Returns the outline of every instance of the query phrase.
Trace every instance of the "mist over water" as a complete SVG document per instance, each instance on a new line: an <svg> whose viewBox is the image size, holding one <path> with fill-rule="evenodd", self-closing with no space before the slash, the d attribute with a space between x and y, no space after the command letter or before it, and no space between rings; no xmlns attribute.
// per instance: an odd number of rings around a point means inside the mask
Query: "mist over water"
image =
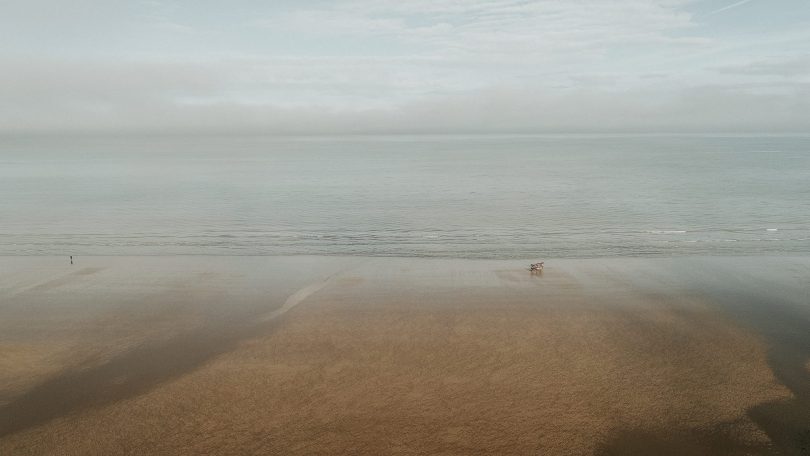
<svg viewBox="0 0 810 456"><path fill-rule="evenodd" d="M418 136L278 138L243 137L161 137L3 138L0 146L0 255L143 255L164 254L287 255L305 254L420 256L475 258L595 257L609 256L810 254L810 136L551 136Z"/></svg>

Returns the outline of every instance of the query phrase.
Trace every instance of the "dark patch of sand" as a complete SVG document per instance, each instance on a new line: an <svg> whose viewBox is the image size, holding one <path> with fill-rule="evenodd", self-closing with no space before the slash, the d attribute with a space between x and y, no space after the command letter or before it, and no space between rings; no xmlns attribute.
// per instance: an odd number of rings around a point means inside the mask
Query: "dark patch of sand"
<svg viewBox="0 0 810 456"><path fill-rule="evenodd" d="M727 313L754 330L764 338L768 347L767 360L772 371L779 382L790 390L793 396L784 399L764 402L749 409L749 415L769 437L780 454L795 455L810 455L810 374L806 367L810 359L810 283L810 268L799 269L798 281L781 285L777 289L773 285L782 273L778 265L773 265L765 261L755 267L720 272L719 280L713 283L709 292L718 304L723 306Z"/></svg>

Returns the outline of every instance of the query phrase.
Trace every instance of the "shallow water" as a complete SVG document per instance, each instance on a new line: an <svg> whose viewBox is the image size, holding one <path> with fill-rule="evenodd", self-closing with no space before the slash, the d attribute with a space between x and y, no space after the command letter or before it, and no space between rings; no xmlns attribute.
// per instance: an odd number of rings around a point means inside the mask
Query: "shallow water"
<svg viewBox="0 0 810 456"><path fill-rule="evenodd" d="M789 254L810 253L810 136L561 136L373 137L311 138L189 137L3 138L0 146L0 254L146 255L161 254L294 255L298 254L420 256L494 258Z"/></svg>

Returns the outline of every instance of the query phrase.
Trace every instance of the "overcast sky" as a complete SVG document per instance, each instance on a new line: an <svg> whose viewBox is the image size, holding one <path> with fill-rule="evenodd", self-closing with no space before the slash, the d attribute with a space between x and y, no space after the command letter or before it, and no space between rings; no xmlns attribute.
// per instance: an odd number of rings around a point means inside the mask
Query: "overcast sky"
<svg viewBox="0 0 810 456"><path fill-rule="evenodd" d="M210 0L0 0L0 132L218 132L297 133L648 131L749 132L810 132L810 0L345 0L214 1Z"/></svg>

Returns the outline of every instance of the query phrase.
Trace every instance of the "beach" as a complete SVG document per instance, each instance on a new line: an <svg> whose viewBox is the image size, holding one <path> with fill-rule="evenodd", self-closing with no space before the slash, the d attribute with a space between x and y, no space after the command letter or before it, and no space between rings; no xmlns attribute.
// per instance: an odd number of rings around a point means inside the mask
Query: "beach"
<svg viewBox="0 0 810 456"><path fill-rule="evenodd" d="M808 454L810 443L810 256L548 259L541 275L528 272L529 261L307 256L78 256L72 266L67 257L0 256L0 454L28 455L177 454L583 454Z"/></svg>

